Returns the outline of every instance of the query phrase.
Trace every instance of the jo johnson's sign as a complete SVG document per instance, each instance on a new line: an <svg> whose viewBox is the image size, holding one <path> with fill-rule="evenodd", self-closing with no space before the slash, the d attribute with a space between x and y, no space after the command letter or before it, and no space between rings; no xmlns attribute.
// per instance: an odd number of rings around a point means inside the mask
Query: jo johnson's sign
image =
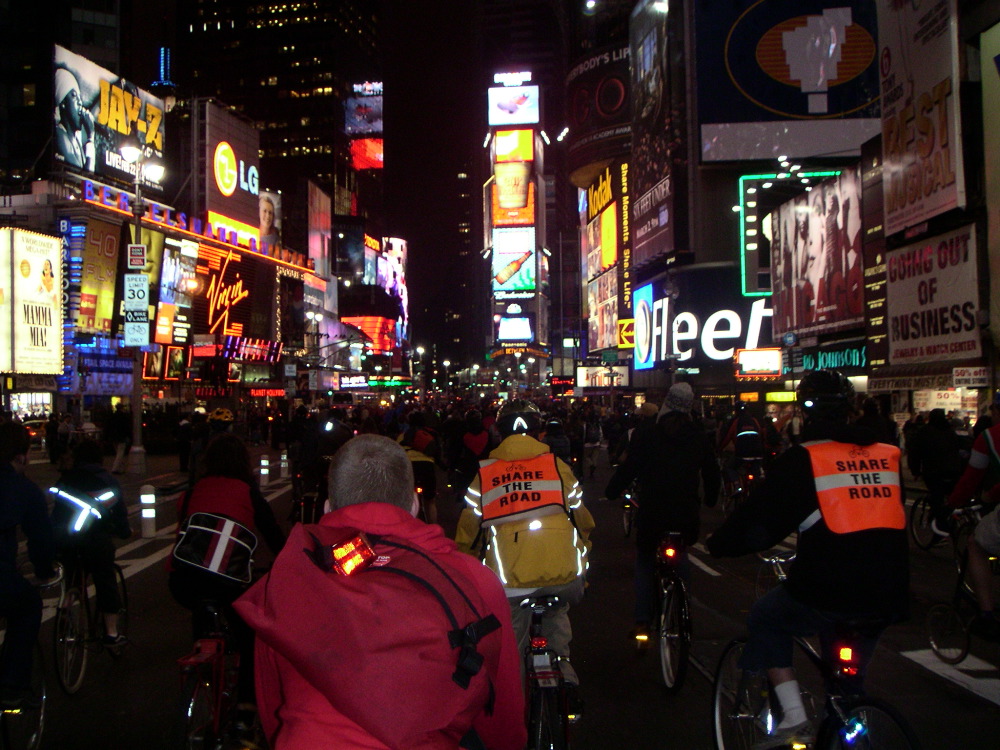
<svg viewBox="0 0 1000 750"><path fill-rule="evenodd" d="M633 295L634 331L634 370L652 369L657 362L673 359L680 363L703 357L713 361L732 359L737 348L758 349L763 321L773 315L766 298L757 299L750 307L749 316L730 309L717 310L707 315L700 315L690 311L676 309L678 304L669 297L654 299L653 290L655 284L647 284L635 290Z"/></svg>

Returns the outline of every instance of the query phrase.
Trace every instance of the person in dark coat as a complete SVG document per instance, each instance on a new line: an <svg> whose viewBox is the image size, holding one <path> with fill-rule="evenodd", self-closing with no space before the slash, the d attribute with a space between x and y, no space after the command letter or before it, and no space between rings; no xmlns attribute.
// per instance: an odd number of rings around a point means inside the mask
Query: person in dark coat
<svg viewBox="0 0 1000 750"><path fill-rule="evenodd" d="M927 423L914 432L909 442L907 455L908 465L914 478L922 478L928 491L928 499L936 516L943 507L946 497L954 487L962 473L968 459L970 447L965 439L957 434L947 419L943 409L935 409L930 412Z"/></svg>
<svg viewBox="0 0 1000 750"><path fill-rule="evenodd" d="M619 497L633 481L638 480L638 508L636 516L635 635L646 634L655 617L656 595L655 557L657 547L666 532L680 532L688 546L697 542L700 529L700 485L703 485L705 505L713 506L719 495L721 477L712 441L691 417L694 395L688 383L676 383L671 387L655 422L641 421L633 433L624 462L618 466L605 490L605 497Z"/></svg>

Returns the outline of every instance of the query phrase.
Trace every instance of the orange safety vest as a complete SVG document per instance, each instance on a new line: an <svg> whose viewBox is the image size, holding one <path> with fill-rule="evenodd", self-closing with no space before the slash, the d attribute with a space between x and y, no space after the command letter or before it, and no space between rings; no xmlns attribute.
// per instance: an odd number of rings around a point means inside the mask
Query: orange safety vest
<svg viewBox="0 0 1000 750"><path fill-rule="evenodd" d="M864 446L825 440L802 444L809 453L814 476L820 511L826 524L834 533L842 534L878 528L905 529L906 521L900 485L900 449L894 446L881 443Z"/></svg>
<svg viewBox="0 0 1000 750"><path fill-rule="evenodd" d="M556 464L556 457L551 453L544 453L534 457L512 460L493 459L480 462L482 524L487 525L516 520L528 516L537 517L566 511L561 477Z"/></svg>

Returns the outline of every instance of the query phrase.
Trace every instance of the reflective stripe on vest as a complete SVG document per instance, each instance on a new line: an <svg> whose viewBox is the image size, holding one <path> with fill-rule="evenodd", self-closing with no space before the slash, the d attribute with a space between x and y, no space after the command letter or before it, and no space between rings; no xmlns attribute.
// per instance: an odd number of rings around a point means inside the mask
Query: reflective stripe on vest
<svg viewBox="0 0 1000 750"><path fill-rule="evenodd" d="M864 446L827 440L802 444L809 452L814 476L820 511L827 526L835 533L841 534L879 528L904 529L906 524L899 478L900 452L897 447L880 443Z"/></svg>
<svg viewBox="0 0 1000 750"><path fill-rule="evenodd" d="M566 511L561 477L553 453L544 453L534 457L510 461L494 459L480 463L482 523L486 525L520 519L526 515L535 517Z"/></svg>

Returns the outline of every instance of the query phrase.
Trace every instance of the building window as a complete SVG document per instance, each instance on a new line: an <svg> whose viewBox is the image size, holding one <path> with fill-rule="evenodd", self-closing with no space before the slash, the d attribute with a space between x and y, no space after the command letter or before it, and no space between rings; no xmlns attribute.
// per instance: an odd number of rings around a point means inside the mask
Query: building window
<svg viewBox="0 0 1000 750"><path fill-rule="evenodd" d="M34 106L36 102L36 87L34 83L27 83L23 85L22 94L22 102L23 106L30 107Z"/></svg>

